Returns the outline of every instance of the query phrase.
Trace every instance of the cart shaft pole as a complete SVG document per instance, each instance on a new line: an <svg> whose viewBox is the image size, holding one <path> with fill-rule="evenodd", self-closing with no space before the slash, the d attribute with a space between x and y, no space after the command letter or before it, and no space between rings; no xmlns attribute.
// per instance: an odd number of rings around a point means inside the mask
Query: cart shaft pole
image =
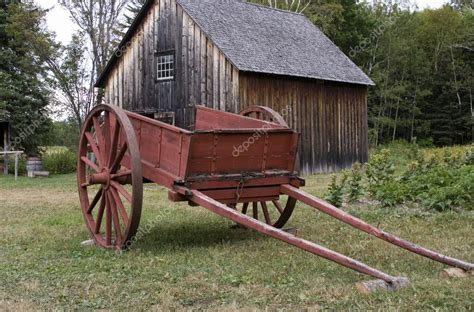
<svg viewBox="0 0 474 312"><path fill-rule="evenodd" d="M370 267L365 264L314 243L297 237L282 230L271 226L245 215L211 198L196 190L192 190L190 200L195 203L221 216L231 220L246 227L272 237L278 239L319 256L364 274L369 275L389 283L397 281L399 278L391 276L376 269Z"/></svg>
<svg viewBox="0 0 474 312"><path fill-rule="evenodd" d="M356 228L392 244L412 252L431 259L451 266L460 268L469 271L474 269L474 264L443 255L412 243L385 232L359 219L354 217L347 213L324 201L290 185L286 184L281 186L281 192L298 200L335 218Z"/></svg>

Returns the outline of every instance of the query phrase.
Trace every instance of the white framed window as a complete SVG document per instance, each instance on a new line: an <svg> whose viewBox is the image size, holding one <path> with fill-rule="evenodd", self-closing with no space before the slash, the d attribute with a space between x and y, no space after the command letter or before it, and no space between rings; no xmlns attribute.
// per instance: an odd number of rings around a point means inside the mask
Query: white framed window
<svg viewBox="0 0 474 312"><path fill-rule="evenodd" d="M163 53L159 53L157 56L157 80L159 81L170 80L174 79L175 72L174 57L174 52L167 52Z"/></svg>

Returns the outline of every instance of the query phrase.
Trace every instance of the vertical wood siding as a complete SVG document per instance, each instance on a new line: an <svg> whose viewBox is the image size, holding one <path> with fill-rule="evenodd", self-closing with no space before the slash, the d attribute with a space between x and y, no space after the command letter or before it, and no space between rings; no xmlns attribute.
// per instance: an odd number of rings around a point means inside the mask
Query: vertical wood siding
<svg viewBox="0 0 474 312"><path fill-rule="evenodd" d="M244 108L255 105L264 105L272 108L281 114L292 128L298 130L301 134L299 153L300 169L302 173L329 172L349 167L354 162L366 162L368 155L367 120L367 107L366 102L367 88L363 86L327 82L289 77L245 73L241 72L239 81L240 85L240 107Z"/></svg>
<svg viewBox="0 0 474 312"><path fill-rule="evenodd" d="M238 80L239 76L237 70L174 0L156 0L144 18L130 42L121 51L117 62L107 78L105 85L105 103L116 105L132 111L142 113L165 112L175 112L176 125L187 129L194 121L194 106L199 105L236 112L238 108L239 96ZM174 51L175 55L175 80L156 82L156 75L157 62L155 52Z"/></svg>

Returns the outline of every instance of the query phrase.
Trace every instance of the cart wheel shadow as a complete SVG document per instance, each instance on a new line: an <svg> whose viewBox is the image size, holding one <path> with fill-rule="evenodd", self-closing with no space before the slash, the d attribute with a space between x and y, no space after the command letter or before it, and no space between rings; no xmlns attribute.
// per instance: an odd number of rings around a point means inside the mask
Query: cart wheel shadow
<svg viewBox="0 0 474 312"><path fill-rule="evenodd" d="M134 246L142 251L160 253L164 250L172 248L177 248L200 247L204 248L228 242L235 243L258 239L260 235L253 231L242 228L233 227L232 223L224 224L201 224L193 222L178 222L174 223L158 224L142 232L141 237Z"/></svg>

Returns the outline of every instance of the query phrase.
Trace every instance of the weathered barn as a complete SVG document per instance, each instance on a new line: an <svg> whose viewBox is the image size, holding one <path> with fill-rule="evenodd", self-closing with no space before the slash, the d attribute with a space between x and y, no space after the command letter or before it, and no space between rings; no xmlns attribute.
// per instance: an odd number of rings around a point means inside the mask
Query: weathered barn
<svg viewBox="0 0 474 312"><path fill-rule="evenodd" d="M316 27L302 15L234 0L150 0L145 4L97 82L95 86L104 88L106 102L187 128L192 128L194 105L202 105L232 112L237 112L251 105L266 105L281 113L290 125L302 133L299 153L301 171L305 173L333 171L348 166L357 161L366 162L368 155L367 120L367 88L374 83Z"/></svg>

